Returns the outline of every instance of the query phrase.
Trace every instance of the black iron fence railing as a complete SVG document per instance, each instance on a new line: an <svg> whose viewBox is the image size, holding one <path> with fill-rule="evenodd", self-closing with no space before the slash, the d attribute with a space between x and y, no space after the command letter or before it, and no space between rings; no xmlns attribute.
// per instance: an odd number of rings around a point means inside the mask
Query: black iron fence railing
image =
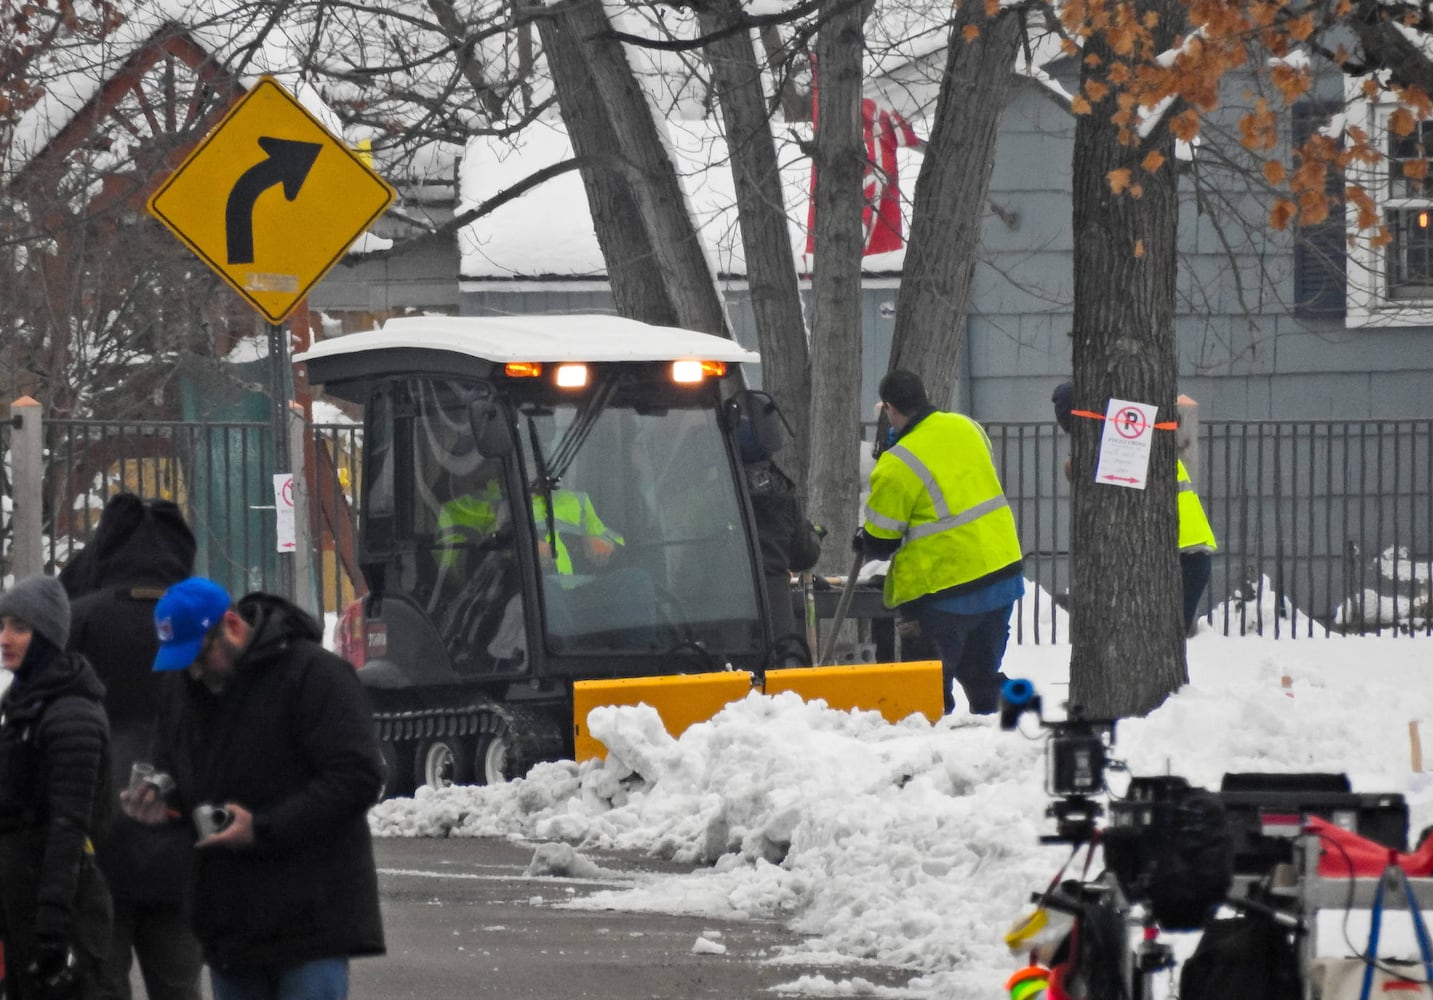
<svg viewBox="0 0 1433 1000"><path fill-rule="evenodd" d="M1433 420L1367 422L1203 422L1187 462L1219 540L1213 576L1201 610L1203 627L1225 634L1301 638L1348 632L1433 636ZM174 499L184 509L199 541L198 569L236 591L281 587L275 511L272 435L268 423L51 420L44 422L43 559L49 569L60 566L87 542L106 498L121 490ZM1013 638L1020 643L1064 642L1069 637L1060 605L1070 582L1069 484L1062 472L1069 440L1050 423L1000 423L987 426L1026 551L1026 576L1033 582L1012 623ZM312 471L312 586L323 611L338 612L356 595L352 511L357 509L362 429L352 424L312 425L305 459ZM0 428L0 485L7 504L0 540L8 563L13 533L10 427Z"/></svg>

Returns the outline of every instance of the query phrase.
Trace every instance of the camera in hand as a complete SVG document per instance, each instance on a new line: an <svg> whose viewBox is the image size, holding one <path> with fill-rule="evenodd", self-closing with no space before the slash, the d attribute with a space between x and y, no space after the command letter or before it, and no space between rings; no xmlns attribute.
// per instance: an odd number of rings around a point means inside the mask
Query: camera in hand
<svg viewBox="0 0 1433 1000"><path fill-rule="evenodd" d="M195 808L193 812L193 820L200 839L204 839L225 829L232 821L233 815L227 808L205 803Z"/></svg>

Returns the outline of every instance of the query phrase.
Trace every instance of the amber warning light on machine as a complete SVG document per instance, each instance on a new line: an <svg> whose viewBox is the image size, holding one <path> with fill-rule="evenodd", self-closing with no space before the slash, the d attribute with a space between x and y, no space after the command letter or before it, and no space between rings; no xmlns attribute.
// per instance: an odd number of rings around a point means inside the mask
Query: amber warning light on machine
<svg viewBox="0 0 1433 1000"><path fill-rule="evenodd" d="M706 377L720 377L726 374L726 362L716 361L686 360L679 360L672 363L672 378L674 382L682 384L698 383Z"/></svg>
<svg viewBox="0 0 1433 1000"><path fill-rule="evenodd" d="M543 368L542 363L528 362L507 362L504 367L504 373L507 377L516 378L532 378L541 376Z"/></svg>

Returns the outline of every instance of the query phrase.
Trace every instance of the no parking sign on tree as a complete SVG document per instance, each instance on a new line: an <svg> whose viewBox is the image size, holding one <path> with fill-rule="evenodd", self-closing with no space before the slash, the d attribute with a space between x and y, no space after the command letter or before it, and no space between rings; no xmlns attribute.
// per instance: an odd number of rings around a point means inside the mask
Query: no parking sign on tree
<svg viewBox="0 0 1433 1000"><path fill-rule="evenodd" d="M1158 408L1147 404L1111 398L1106 411L1095 478L1098 483L1142 490L1146 487L1149 460Z"/></svg>

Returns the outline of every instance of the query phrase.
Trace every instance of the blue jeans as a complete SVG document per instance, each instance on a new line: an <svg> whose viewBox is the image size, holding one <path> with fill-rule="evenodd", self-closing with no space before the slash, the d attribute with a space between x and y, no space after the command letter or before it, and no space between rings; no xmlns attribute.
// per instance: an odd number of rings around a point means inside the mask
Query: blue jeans
<svg viewBox="0 0 1433 1000"><path fill-rule="evenodd" d="M993 714L999 710L1001 689L1006 678L999 670L1009 635L1009 622L1014 605L1010 604L985 613L967 615L955 614L917 605L914 611L924 635L935 644L942 662L944 708L946 715L954 711L953 683L958 682L963 690L971 713L979 715Z"/></svg>
<svg viewBox="0 0 1433 1000"><path fill-rule="evenodd" d="M349 964L347 958L331 958L290 965L223 971L211 967L210 972L214 1000L347 1000Z"/></svg>

